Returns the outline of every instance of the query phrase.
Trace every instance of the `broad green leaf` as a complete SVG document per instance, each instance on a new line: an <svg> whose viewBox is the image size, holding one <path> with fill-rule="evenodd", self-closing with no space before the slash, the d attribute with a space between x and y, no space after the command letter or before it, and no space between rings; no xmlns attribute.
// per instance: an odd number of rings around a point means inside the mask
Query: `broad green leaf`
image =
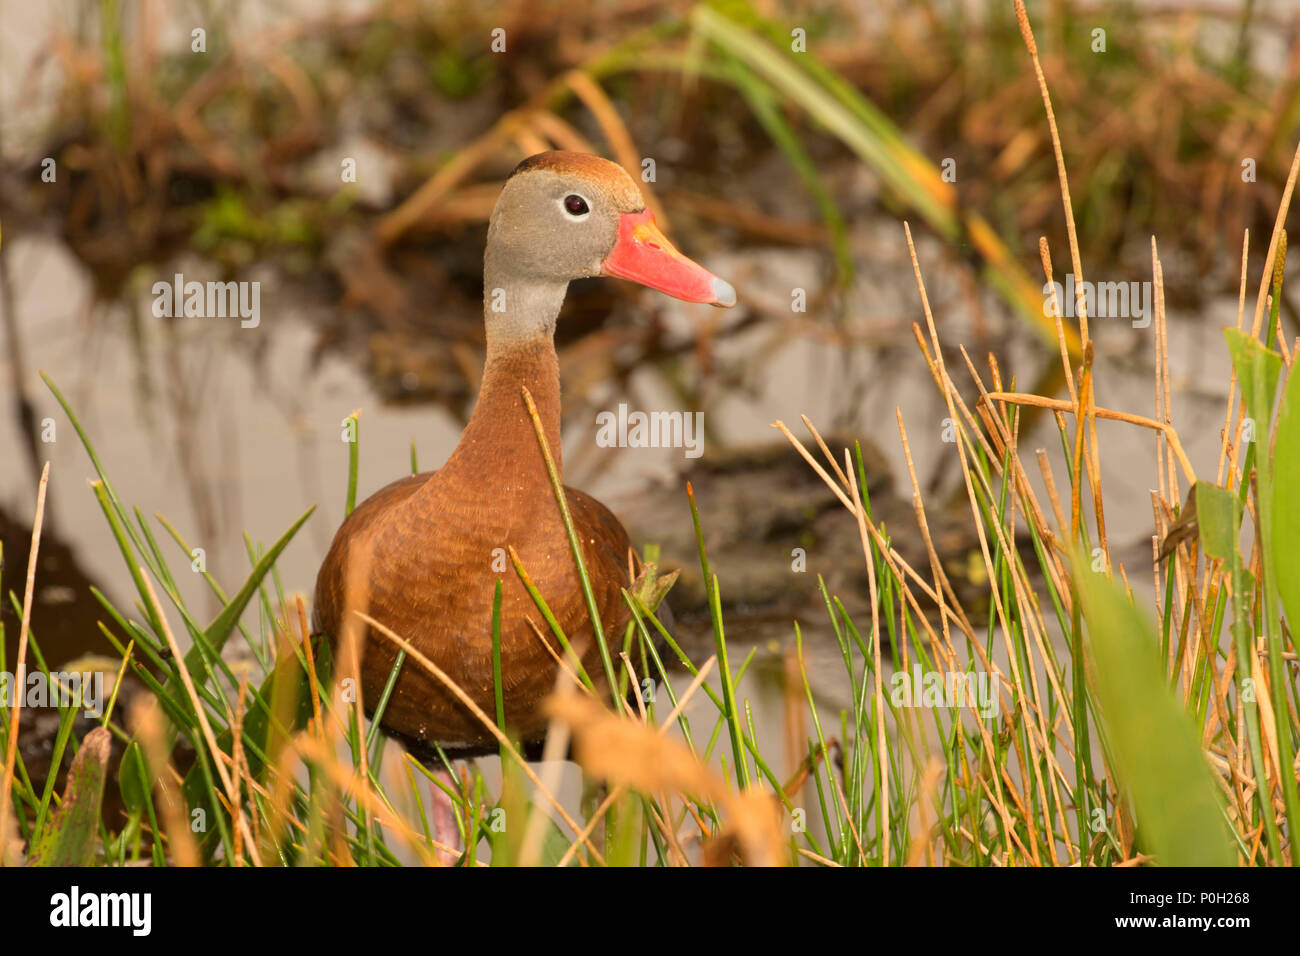
<svg viewBox="0 0 1300 956"><path fill-rule="evenodd" d="M1300 626L1300 575L1296 569L1300 567L1300 376L1293 373L1289 377L1279 410L1272 466L1272 498L1271 543L1278 569L1278 588L1293 634Z"/></svg>
<svg viewBox="0 0 1300 956"><path fill-rule="evenodd" d="M1205 481L1200 481L1194 486L1196 510L1195 514L1202 546L1207 555L1222 560L1229 560L1237 547L1238 533L1238 506L1236 496L1231 492Z"/></svg>
<svg viewBox="0 0 1300 956"><path fill-rule="evenodd" d="M138 741L132 740L125 748L118 772L118 784L124 807L130 813L144 812L149 776L145 764L142 750Z"/></svg>
<svg viewBox="0 0 1300 956"><path fill-rule="evenodd" d="M1156 654L1157 640L1154 627L1109 578L1089 571L1087 562L1080 557L1075 560L1075 576L1090 639L1097 696L1116 775L1134 805L1139 838L1144 849L1154 854L1158 864L1169 866L1232 866L1237 862L1213 777L1190 719L1168 685Z"/></svg>
<svg viewBox="0 0 1300 956"><path fill-rule="evenodd" d="M35 866L88 866L95 862L104 785L110 753L111 735L106 728L96 727L87 734L71 766L62 802L53 819L32 849L29 864Z"/></svg>
<svg viewBox="0 0 1300 956"><path fill-rule="evenodd" d="M572 841L548 814L543 823L545 829L543 839L543 846L537 866L554 868L558 866L571 846ZM576 859L572 859L566 866L577 866ZM543 812L535 809L534 812Z"/></svg>
<svg viewBox="0 0 1300 956"><path fill-rule="evenodd" d="M1276 353L1266 348L1257 340L1242 331L1230 328L1224 330L1226 339L1241 388L1247 413L1254 421L1255 440L1266 446L1273 399L1281 369L1281 359Z"/></svg>

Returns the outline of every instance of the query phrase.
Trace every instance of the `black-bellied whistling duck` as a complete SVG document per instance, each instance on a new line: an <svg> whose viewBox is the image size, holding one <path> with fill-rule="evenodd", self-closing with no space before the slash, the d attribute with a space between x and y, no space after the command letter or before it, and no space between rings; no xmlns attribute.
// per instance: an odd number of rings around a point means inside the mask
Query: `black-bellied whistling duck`
<svg viewBox="0 0 1300 956"><path fill-rule="evenodd" d="M554 639L515 573L492 570L505 548L513 546L593 680L605 691L602 665L562 519L521 389L529 389L558 467L561 448L560 381L553 334L569 280L598 275L624 277L684 300L727 307L735 304L734 288L678 252L657 228L634 181L620 166L588 154L548 151L523 161L508 178L491 216L484 265L485 368L478 402L457 446L442 468L394 481L358 506L340 527L320 570L316 588L317 623L336 643L341 630L349 560L369 550L367 612L440 666L488 715L494 713L492 610L496 581L503 580L501 615L502 682L506 725L528 745L540 742L547 726L540 705L554 687L557 665L526 619L532 617L548 640ZM436 741L453 758L495 751L496 740L477 717L421 666L407 660L382 717L383 728L425 754ZM606 634L621 636L629 615L619 589L629 586L629 536L608 508L579 490L565 490ZM396 646L367 628L360 680L368 709L379 699L396 659Z"/></svg>

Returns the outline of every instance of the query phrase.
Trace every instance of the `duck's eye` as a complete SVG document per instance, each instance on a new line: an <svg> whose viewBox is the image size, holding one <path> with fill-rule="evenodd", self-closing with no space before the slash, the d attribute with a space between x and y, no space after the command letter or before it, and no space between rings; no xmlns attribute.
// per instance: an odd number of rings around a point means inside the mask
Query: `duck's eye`
<svg viewBox="0 0 1300 956"><path fill-rule="evenodd" d="M582 196L575 194L570 194L562 201L566 212L573 216L578 217L584 216L588 214L590 210L587 202Z"/></svg>

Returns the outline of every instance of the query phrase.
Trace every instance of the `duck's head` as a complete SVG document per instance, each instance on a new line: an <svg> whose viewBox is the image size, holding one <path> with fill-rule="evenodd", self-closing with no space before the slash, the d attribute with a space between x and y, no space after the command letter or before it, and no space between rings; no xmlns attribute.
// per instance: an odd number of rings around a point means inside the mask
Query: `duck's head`
<svg viewBox="0 0 1300 956"><path fill-rule="evenodd" d="M593 155L566 151L540 152L520 163L507 181L493 211L488 234L489 254L516 276L543 282L563 282L601 274L628 279L683 300L730 308L737 300L732 286L677 251L657 227L634 181L621 166Z"/></svg>

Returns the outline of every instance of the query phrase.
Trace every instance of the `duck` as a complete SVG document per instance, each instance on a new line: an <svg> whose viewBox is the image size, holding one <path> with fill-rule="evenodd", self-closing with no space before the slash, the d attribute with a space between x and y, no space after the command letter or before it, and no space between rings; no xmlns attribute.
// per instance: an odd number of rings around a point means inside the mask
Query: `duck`
<svg viewBox="0 0 1300 956"><path fill-rule="evenodd" d="M602 275L629 280L687 302L730 308L736 303L735 288L678 251L659 229L637 184L622 166L591 154L551 150L523 159L506 179L490 216L484 256L485 365L476 404L456 446L442 467L393 481L359 504L338 528L316 580L314 622L338 652L350 569L355 561L366 579L366 612L436 664L487 714L496 713L492 627L495 589L501 581L500 646L505 728L534 753L544 740L548 722L543 703L555 688L560 648L525 587L501 557L514 550L601 695L610 692L561 513L523 390L531 393L556 470L562 475L560 374L553 336L570 281ZM406 660L381 716L381 729L420 758L469 758L495 752L500 743L479 717L426 669ZM610 509L582 490L564 487L605 635L621 635L630 617L621 592L632 584L636 561L628 533ZM394 642L366 624L358 624L362 645L360 672L362 699L371 717L400 652Z"/></svg>

